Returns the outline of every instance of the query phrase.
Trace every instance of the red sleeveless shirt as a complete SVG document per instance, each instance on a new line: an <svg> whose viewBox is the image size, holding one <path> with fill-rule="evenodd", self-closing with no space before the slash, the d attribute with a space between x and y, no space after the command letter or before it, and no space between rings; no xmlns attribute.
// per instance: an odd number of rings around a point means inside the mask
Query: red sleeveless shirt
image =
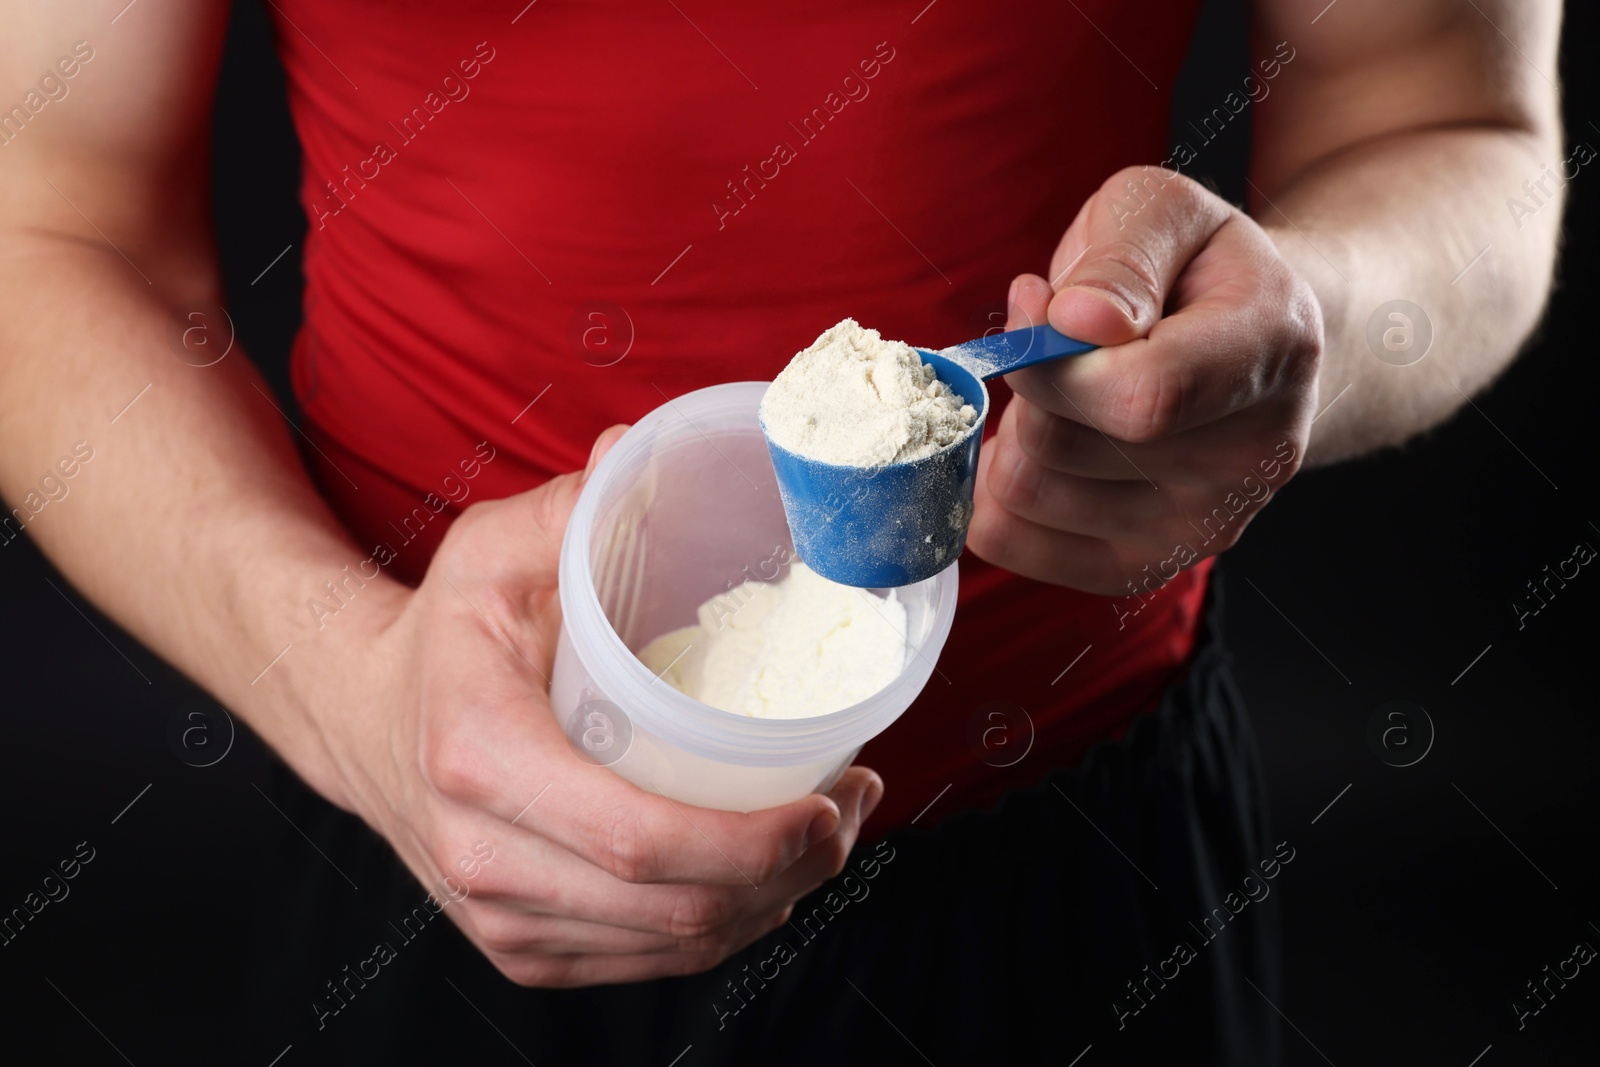
<svg viewBox="0 0 1600 1067"><path fill-rule="evenodd" d="M1007 286L1017 272L1047 272L1051 252L1083 200L1116 168L1163 158L1171 89L1192 29L1198 0L1151 6L1108 0L979 5L963 0L824 0L786 5L697 0L483 2L479 0L276 0L271 9L304 158L302 196L307 212L305 321L293 354L293 382L320 449L318 481L359 542L399 548L392 572L416 581L453 513L469 502L517 493L583 464L596 433L613 423L634 421L672 396L724 381L770 378L825 328L849 315L891 337L939 348L1002 324ZM1208 568L1187 570L1131 615L1107 599L1025 580L964 555L960 607L940 668L915 706L860 755L888 785L870 832L986 804L1120 732L1182 668L1193 645ZM993 427L1009 394L995 387Z"/></svg>

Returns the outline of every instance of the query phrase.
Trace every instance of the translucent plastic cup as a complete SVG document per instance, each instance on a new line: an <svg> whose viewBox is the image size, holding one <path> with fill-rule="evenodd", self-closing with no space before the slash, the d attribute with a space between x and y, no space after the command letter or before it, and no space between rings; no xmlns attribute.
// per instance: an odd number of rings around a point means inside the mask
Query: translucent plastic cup
<svg viewBox="0 0 1600 1067"><path fill-rule="evenodd" d="M866 742L895 722L927 683L952 624L958 585L956 566L895 592L908 611L902 673L884 689L849 708L802 719L758 719L719 710L692 699L657 678L633 653L667 631L695 624L698 605L746 580L774 581L786 576L794 551L758 411L767 382L744 382L710 387L667 402L634 425L599 463L580 496L562 543L559 577L563 621L552 679L552 710L580 751L645 789L697 806L748 811L779 805L831 786Z"/></svg>

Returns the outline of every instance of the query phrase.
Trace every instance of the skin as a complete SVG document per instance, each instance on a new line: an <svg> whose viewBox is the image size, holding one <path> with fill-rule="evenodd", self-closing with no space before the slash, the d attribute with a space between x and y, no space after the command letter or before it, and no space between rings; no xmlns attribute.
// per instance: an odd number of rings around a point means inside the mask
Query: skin
<svg viewBox="0 0 1600 1067"><path fill-rule="evenodd" d="M1198 561L1232 546L1270 496L1251 501L1207 544L1198 525L1287 441L1295 453L1272 484L1280 487L1304 463L1329 463L1395 444L1445 420L1508 365L1536 322L1549 290L1560 217L1559 196L1517 228L1504 204L1563 157L1557 94L1543 76L1555 72L1560 4L1341 1L1312 26L1327 1L1256 3L1257 55L1271 56L1279 40L1296 50L1258 106L1248 215L1183 176L1140 167L1114 175L1084 205L1053 256L1048 278L1026 273L1013 281L1008 329L1046 321L1068 335L1105 346L1087 355L1006 376L1017 395L981 456L969 549L1017 573L1102 594L1128 595L1130 582L1190 544ZM1424 308L1435 329L1431 352L1412 367L1396 367L1376 359L1365 343L1368 316L1395 297ZM1456 279L1485 245L1491 251Z"/></svg>
<svg viewBox="0 0 1600 1067"><path fill-rule="evenodd" d="M584 477L621 429L601 435L588 467L516 497L470 506L451 529L417 590L379 576L318 630L303 604L365 558L311 487L261 379L240 352L199 373L168 350L167 328L189 301L221 299L207 206L207 125L226 12L201 0L151 4L109 26L122 1L79 5L1 4L0 85L29 86L76 39L93 42L97 54L0 155L0 491L15 505L77 440L96 449L72 484L72 505L44 508L26 527L53 562L106 613L241 716L320 793L380 831L473 942L511 980L540 987L623 981L706 969L786 919L794 901L839 870L883 787L874 771L852 767L831 792L749 815L678 806L579 760L548 713L547 686L557 625L556 564L562 532ZM1298 53L1259 108L1249 216L1178 177L1123 226L1109 205L1121 177L1084 205L1045 276L1023 275L1013 289L1012 326L1042 319L1106 347L1080 360L1011 376L1018 395L984 457L970 547L1020 574L1112 594L1142 565L1167 556L1188 515L1211 507L1282 440L1319 463L1394 443L1440 421L1505 366L1536 320L1548 289L1559 207L1509 228L1500 202L1560 153L1554 93L1531 69L1554 70L1557 4L1342 1L1313 26L1320 3L1259 3L1260 41L1291 40ZM1432 355L1409 369L1377 362L1362 341L1369 310L1398 295L1428 307L1437 332ZM1312 427L1319 401L1355 382L1347 395ZM1489 241L1494 251L1452 286L1454 274ZM481 840L495 858L469 868Z"/></svg>

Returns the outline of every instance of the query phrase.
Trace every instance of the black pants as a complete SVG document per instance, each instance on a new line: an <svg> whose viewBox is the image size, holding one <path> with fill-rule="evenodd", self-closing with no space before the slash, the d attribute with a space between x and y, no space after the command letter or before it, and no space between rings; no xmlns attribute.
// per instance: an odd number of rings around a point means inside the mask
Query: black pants
<svg viewBox="0 0 1600 1067"><path fill-rule="evenodd" d="M554 991L522 989L500 977L443 915L423 925L415 917L425 894L376 835L284 775L278 802L343 872L342 876L286 824L279 852L283 885L265 888L257 965L240 1032L248 1054L264 1064L289 1044L294 1064L454 1062L653 1065L877 1063L1105 1065L1171 1062L1270 1066L1280 1059L1278 937L1276 876L1293 849L1270 840L1255 749L1217 630L1220 597L1214 585L1205 637L1188 674L1122 740L1097 746L1079 767L1055 771L1038 787L1011 793L996 810L951 816L931 831L897 831L877 847L859 847L846 873L797 906L793 921L707 974L630 985ZM369 982L350 979L379 943L394 953Z"/></svg>

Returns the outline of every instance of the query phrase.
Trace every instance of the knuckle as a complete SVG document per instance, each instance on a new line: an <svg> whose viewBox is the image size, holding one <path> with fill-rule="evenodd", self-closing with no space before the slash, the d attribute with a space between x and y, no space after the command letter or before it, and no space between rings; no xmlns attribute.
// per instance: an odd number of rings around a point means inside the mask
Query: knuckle
<svg viewBox="0 0 1600 1067"><path fill-rule="evenodd" d="M497 868L491 865L481 867L477 875L465 883L471 896L484 900L498 900L529 896L527 882L520 881L510 869L505 867Z"/></svg>
<svg viewBox="0 0 1600 1067"><path fill-rule="evenodd" d="M1160 269L1152 253L1142 243L1121 238L1098 247L1095 254L1071 280L1070 285L1103 289L1136 309L1145 308L1159 315L1162 286Z"/></svg>
<svg viewBox="0 0 1600 1067"><path fill-rule="evenodd" d="M1105 180L1101 190L1118 196L1126 186L1127 182L1137 182L1142 174L1142 168L1137 166L1127 166L1118 170Z"/></svg>
<svg viewBox="0 0 1600 1067"><path fill-rule="evenodd" d="M477 501L463 508L458 515L456 523L465 523L464 530L468 535L481 535L485 527L493 524L496 515L507 510L507 501L503 499L496 500L490 499Z"/></svg>
<svg viewBox="0 0 1600 1067"><path fill-rule="evenodd" d="M1304 283L1300 283L1297 298L1290 305L1291 342L1298 362L1314 375L1324 349L1325 341L1325 330L1319 302Z"/></svg>
<svg viewBox="0 0 1600 1067"><path fill-rule="evenodd" d="M526 988L556 988L572 984L571 973L577 957L550 957L503 956L491 957L491 961L499 972L516 985Z"/></svg>
<svg viewBox="0 0 1600 1067"><path fill-rule="evenodd" d="M469 800L485 795L486 770L481 754L475 744L458 732L441 728L424 731L419 756L422 772L434 789L443 796L460 800Z"/></svg>
<svg viewBox="0 0 1600 1067"><path fill-rule="evenodd" d="M482 598L487 597L500 582L517 573L518 556L505 552L508 530L506 517L511 515L504 500L485 500L468 505L452 518L427 573L439 569L440 575L467 592L473 602L483 607ZM525 538L543 536L542 528L530 525L520 533ZM449 601L458 602L456 593L446 590ZM448 509L440 518L449 518Z"/></svg>
<svg viewBox="0 0 1600 1067"><path fill-rule="evenodd" d="M1015 442L1003 442L995 459L993 492L997 501L1009 510L1030 513L1038 505L1043 485L1043 469Z"/></svg>
<svg viewBox="0 0 1600 1067"><path fill-rule="evenodd" d="M1237 211L1209 188L1194 178L1172 171L1172 176L1169 180L1169 190L1173 193L1175 205L1181 214L1188 217L1191 224L1203 228L1216 228Z"/></svg>
<svg viewBox="0 0 1600 1067"><path fill-rule="evenodd" d="M638 884L650 881L656 873L656 857L651 840L636 812L627 807L618 807L605 814L599 836L598 858L600 866L621 881Z"/></svg>
<svg viewBox="0 0 1600 1067"><path fill-rule="evenodd" d="M486 502L478 502L470 505L460 511L452 525L452 531L459 531L461 537L467 537L479 531L485 520L493 509L492 503Z"/></svg>
<svg viewBox="0 0 1600 1067"><path fill-rule="evenodd" d="M720 930L730 915L729 902L725 894L706 887L687 887L679 894L668 920L667 933L679 941L693 942L712 937Z"/></svg>
<svg viewBox="0 0 1600 1067"><path fill-rule="evenodd" d="M1063 429L1056 425L1064 420L1022 400L1016 421L1016 443L1030 457L1043 461L1049 461L1057 451L1062 451Z"/></svg>
<svg viewBox="0 0 1600 1067"><path fill-rule="evenodd" d="M1115 201L1126 201L1132 192L1136 201L1144 201L1156 195L1171 195L1182 198L1186 202L1195 199L1197 194L1205 192L1203 186L1175 170L1149 165L1126 166L1115 172L1102 184L1100 192L1104 196Z"/></svg>
<svg viewBox="0 0 1600 1067"><path fill-rule="evenodd" d="M1134 371L1124 391L1120 403L1113 408L1117 419L1117 436L1125 441L1142 444L1157 441L1171 433L1181 417L1191 387L1184 372L1164 368L1141 368Z"/></svg>
<svg viewBox="0 0 1600 1067"><path fill-rule="evenodd" d="M775 837L761 842L750 861L749 877L759 885L763 885L780 875L787 866L791 857L784 841Z"/></svg>
<svg viewBox="0 0 1600 1067"><path fill-rule="evenodd" d="M493 503L487 502L471 505L460 511L451 521L437 551L442 560L452 560L482 535L482 528Z"/></svg>
<svg viewBox="0 0 1600 1067"><path fill-rule="evenodd" d="M1285 440L1294 440L1293 454L1289 459L1280 461L1285 483L1296 475L1302 467L1304 461L1306 440L1303 435L1297 438L1293 437L1286 437Z"/></svg>
<svg viewBox="0 0 1600 1067"><path fill-rule="evenodd" d="M1209 538L1203 545L1198 555L1199 559L1209 558L1231 549L1238 544L1250 522L1266 503L1267 497L1245 499L1237 511L1233 510L1234 505L1226 501L1237 497L1231 491L1219 506L1214 506L1210 512L1202 512L1194 521L1203 527Z"/></svg>
<svg viewBox="0 0 1600 1067"><path fill-rule="evenodd" d="M1308 284L1285 265L1280 272L1284 275L1274 302L1282 311L1277 317L1277 344L1273 346L1276 357L1272 364L1273 378L1305 382L1316 375L1324 347L1325 332L1320 304Z"/></svg>
<svg viewBox="0 0 1600 1067"><path fill-rule="evenodd" d="M1214 554L1232 549L1240 540L1253 515L1251 511L1246 511L1221 532L1213 544L1207 547Z"/></svg>
<svg viewBox="0 0 1600 1067"><path fill-rule="evenodd" d="M1115 173L1102 185L1098 196L1112 207L1112 214L1121 230L1127 217L1139 215L1151 204L1159 205L1151 218L1151 229L1161 230L1174 225L1183 230L1206 234L1220 227L1236 210L1221 197L1200 182L1177 171L1158 166L1145 165L1125 168Z"/></svg>
<svg viewBox="0 0 1600 1067"><path fill-rule="evenodd" d="M1153 296L1160 291L1160 270L1152 253L1141 243L1124 239L1112 242L1105 248L1103 257L1123 267L1147 294Z"/></svg>
<svg viewBox="0 0 1600 1067"><path fill-rule="evenodd" d="M1163 195L1170 195L1172 204L1177 214L1188 217L1192 222L1214 226L1233 213L1232 207L1202 182L1175 170L1161 170L1160 174L1165 183L1162 189Z"/></svg>
<svg viewBox="0 0 1600 1067"><path fill-rule="evenodd" d="M500 911L478 908L471 920L479 943L486 952L492 955L510 955L524 950L531 943L531 932L527 927L528 920Z"/></svg>

